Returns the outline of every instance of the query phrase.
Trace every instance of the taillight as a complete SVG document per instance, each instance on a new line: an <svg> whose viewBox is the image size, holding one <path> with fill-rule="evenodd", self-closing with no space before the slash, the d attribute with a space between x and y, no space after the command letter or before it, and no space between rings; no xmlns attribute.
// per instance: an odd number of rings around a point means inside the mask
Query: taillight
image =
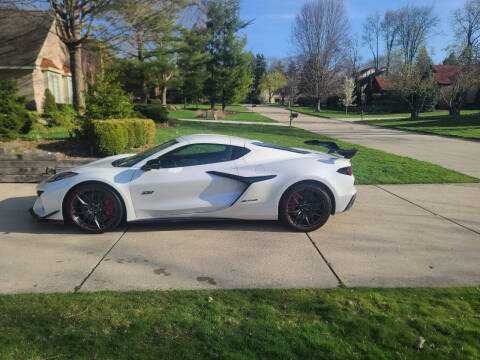
<svg viewBox="0 0 480 360"><path fill-rule="evenodd" d="M352 168L350 167L344 167L346 168L342 168L338 170L337 171L337 172L342 174L351 176L353 175Z"/></svg>

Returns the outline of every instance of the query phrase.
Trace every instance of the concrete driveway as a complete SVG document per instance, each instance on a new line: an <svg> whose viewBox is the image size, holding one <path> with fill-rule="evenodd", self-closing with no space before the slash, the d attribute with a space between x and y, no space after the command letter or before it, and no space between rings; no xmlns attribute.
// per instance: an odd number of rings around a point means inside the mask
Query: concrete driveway
<svg viewBox="0 0 480 360"><path fill-rule="evenodd" d="M34 200L34 184L0 184L0 293L97 291L101 290L164 289L267 288L335 287L342 283L348 286L454 286L480 285L480 184L437 185L359 186L359 198L355 207L348 213L332 217L324 228L309 234L291 232L276 222L243 222L239 221L158 223L128 225L116 232L93 236L84 234L56 223L39 223L32 220L27 212Z"/></svg>
<svg viewBox="0 0 480 360"><path fill-rule="evenodd" d="M480 154L480 141L473 141L435 135L431 135L378 127L347 121L315 117L299 113L299 118L294 121L293 126L326 136L404 156L437 164L450 169L479 178L480 174L479 158ZM254 108L256 112L285 124L289 122L289 111L278 107L259 106Z"/></svg>

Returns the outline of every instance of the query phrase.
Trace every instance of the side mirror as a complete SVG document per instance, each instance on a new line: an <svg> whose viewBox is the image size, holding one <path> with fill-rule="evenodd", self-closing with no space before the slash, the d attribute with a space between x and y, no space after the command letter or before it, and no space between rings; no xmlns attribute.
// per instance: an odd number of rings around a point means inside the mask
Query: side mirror
<svg viewBox="0 0 480 360"><path fill-rule="evenodd" d="M147 162L141 169L145 171L149 171L155 169L159 169L161 168L161 164L159 159L148 160Z"/></svg>

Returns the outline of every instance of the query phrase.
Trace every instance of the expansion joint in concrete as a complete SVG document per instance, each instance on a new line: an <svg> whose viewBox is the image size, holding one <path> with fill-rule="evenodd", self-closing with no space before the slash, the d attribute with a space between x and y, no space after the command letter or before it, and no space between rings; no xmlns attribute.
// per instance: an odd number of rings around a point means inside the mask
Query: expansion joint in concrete
<svg viewBox="0 0 480 360"><path fill-rule="evenodd" d="M420 205L405 198L378 185L373 185L376 187L388 193L417 207L433 215L441 218L442 219L452 223L478 235L480 235L480 232L474 229L470 228L447 217L441 215L431 210Z"/></svg>
<svg viewBox="0 0 480 360"><path fill-rule="evenodd" d="M326 258L317 245L310 235L309 233L306 233L307 236L310 241L315 248L318 253L321 257L330 270L337 280L338 282L340 287L346 287L345 283L343 282L339 276L335 271L332 266L327 260Z"/></svg>
<svg viewBox="0 0 480 360"><path fill-rule="evenodd" d="M85 282L88 280L102 262L111 251L118 243L124 236L127 232L128 231L128 227L127 227L118 239L107 251L89 273L82 281L79 285L75 286L74 291L75 292L76 292L80 291Z"/></svg>

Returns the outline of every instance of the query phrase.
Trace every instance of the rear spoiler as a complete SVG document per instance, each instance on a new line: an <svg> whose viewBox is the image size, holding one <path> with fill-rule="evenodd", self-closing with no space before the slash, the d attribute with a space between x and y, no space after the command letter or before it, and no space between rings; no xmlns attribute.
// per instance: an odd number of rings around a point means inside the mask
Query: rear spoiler
<svg viewBox="0 0 480 360"><path fill-rule="evenodd" d="M306 143L304 144L310 145L321 146L327 148L329 154L334 153L336 153L346 158L350 159L354 157L358 151L357 149L350 149L348 150L342 149L334 142L325 142L317 140L309 140L304 142Z"/></svg>

